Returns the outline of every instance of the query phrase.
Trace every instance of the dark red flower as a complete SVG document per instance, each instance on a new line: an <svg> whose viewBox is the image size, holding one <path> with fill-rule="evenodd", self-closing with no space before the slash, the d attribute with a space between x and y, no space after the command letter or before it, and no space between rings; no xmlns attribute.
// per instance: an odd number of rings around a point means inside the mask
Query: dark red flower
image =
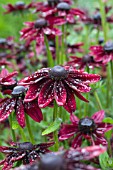
<svg viewBox="0 0 113 170"><path fill-rule="evenodd" d="M26 103L23 102L24 97L25 95L25 91L26 91L25 87L21 86L18 86L14 87L14 88L12 92L12 97L10 98L5 98L0 101L0 122L1 122L8 118L8 117L12 112L14 109L16 114L17 120L19 124L22 128L25 127L25 113L23 112L26 112L34 121L39 122L43 119L42 113L39 107L38 108L38 104L36 100Z"/></svg>
<svg viewBox="0 0 113 170"><path fill-rule="evenodd" d="M44 34L47 35L56 35L54 36L58 35L57 36L61 35L61 31L59 29L52 27L54 26L50 24L51 21L43 19L38 19L37 21L33 22L27 22L24 24L28 27L26 29L25 27L22 31L21 29L21 39L25 39L27 44L29 44L34 40L36 40L36 42L39 46L40 45L44 42Z"/></svg>
<svg viewBox="0 0 113 170"><path fill-rule="evenodd" d="M65 2L71 5L72 3L72 1L70 0L49 0L46 2L39 2L35 4L36 10L33 12L40 12L43 14L41 15L45 17L52 14L56 7L59 2Z"/></svg>
<svg viewBox="0 0 113 170"><path fill-rule="evenodd" d="M14 78L14 75L15 77L18 73L19 72L15 71L11 73L9 73L7 69L2 69L2 70L0 74L0 85L5 86L7 86L14 85L16 82Z"/></svg>
<svg viewBox="0 0 113 170"><path fill-rule="evenodd" d="M14 47L15 46L14 39L13 37L8 37L6 38L0 38L0 49L7 49L12 50Z"/></svg>
<svg viewBox="0 0 113 170"><path fill-rule="evenodd" d="M102 20L100 10L101 9L97 8L96 9L92 17L91 14L90 14L87 12L85 12L85 14L83 18L82 17L82 21L86 24L90 24L94 26L95 27L101 27L102 25ZM112 14L111 16L106 16L106 21L106 22L113 23L113 21ZM107 15L107 13L113 8L111 7L107 7L106 5L105 9L106 15Z"/></svg>
<svg viewBox="0 0 113 170"><path fill-rule="evenodd" d="M18 3L17 1L15 5L9 4L8 4L5 6L3 6L6 10L5 14L9 13L14 12L20 11L21 12L29 9L32 8L34 3L32 1L31 3L27 5L22 1L18 1Z"/></svg>
<svg viewBox="0 0 113 170"><path fill-rule="evenodd" d="M14 67L14 65L10 62L5 59L2 59L0 62L0 66L7 66L5 65L12 67ZM0 56L0 58L1 58L1 57Z"/></svg>
<svg viewBox="0 0 113 170"><path fill-rule="evenodd" d="M20 85L24 85L28 84L30 85L27 93L25 99L26 102L31 101L37 98L38 96L38 101L39 107L43 108L47 106L55 99L58 105L61 106L62 106L70 113L74 112L76 108L76 104L74 94L80 99L86 102L88 102L81 94L81 93L85 93L90 91L91 88L89 86L90 83L94 83L100 80L100 76L95 74L89 74L87 73L68 66L62 67L64 66L56 66L52 68L44 68L36 72L30 76L25 78L19 82Z"/></svg>
<svg viewBox="0 0 113 170"><path fill-rule="evenodd" d="M70 56L69 58L71 58L71 61L67 62L66 65L68 65L72 66L81 70L83 70L87 67L90 69L95 69L93 68L102 66L102 62L96 62L93 56L88 54L86 56L85 54L82 58L74 56Z"/></svg>
<svg viewBox="0 0 113 170"><path fill-rule="evenodd" d="M68 3L64 2L59 2L61 3L57 3L59 4L57 5L55 10L52 12L59 15L57 16L64 17L66 19L67 23L68 23L72 24L76 22L75 17L75 16L79 16L81 18L85 17L84 16L84 12L81 10L77 8L71 8L71 7Z"/></svg>
<svg viewBox="0 0 113 170"><path fill-rule="evenodd" d="M34 145L33 144L29 142L19 143L14 143L13 141L12 147L4 146L0 146L0 152L4 153L5 155L6 153L6 157L2 162L1 160L0 165L4 165L3 166L2 170L10 170L15 162L20 161L18 160L22 160L24 164L28 164L34 162L35 160L40 158L41 154L44 154L51 151L47 150L49 149L47 148L55 144L54 143L54 142L47 143L43 143Z"/></svg>
<svg viewBox="0 0 113 170"><path fill-rule="evenodd" d="M72 54L76 54L74 53L78 52L82 53L84 50L82 48L82 46L85 44L81 43L77 43L72 45L71 44L67 44L67 49L68 53Z"/></svg>
<svg viewBox="0 0 113 170"><path fill-rule="evenodd" d="M104 63L102 64L106 64L110 61L113 60L113 42L111 41L107 42L104 46L99 45L93 46L90 47L91 52L92 53L90 54L95 56L95 61L100 62Z"/></svg>
<svg viewBox="0 0 113 170"><path fill-rule="evenodd" d="M30 169L35 170L67 170L100 170L84 163L83 164L83 160L91 161L90 159L94 158L98 156L104 152L105 152L106 148L98 146L89 146L91 147L79 148L75 149L71 148L68 150L63 152L55 153L47 153L43 155L39 161L32 164L33 165L22 166L14 170L28 170Z"/></svg>
<svg viewBox="0 0 113 170"><path fill-rule="evenodd" d="M72 147L75 148L80 147L82 143L82 139L85 138L85 139L90 141L93 145L99 145L99 144L107 146L107 142L105 138L104 137L104 133L112 129L113 127L113 125L108 123L103 123L102 121L104 118L104 111L102 110L100 111L95 113L91 118L87 117L81 119L77 118L74 114L71 114L70 119L72 123L72 124L69 125L65 124L62 125L59 135L59 140L64 140L69 138L75 135L76 133L76 136L73 141L72 143Z"/></svg>

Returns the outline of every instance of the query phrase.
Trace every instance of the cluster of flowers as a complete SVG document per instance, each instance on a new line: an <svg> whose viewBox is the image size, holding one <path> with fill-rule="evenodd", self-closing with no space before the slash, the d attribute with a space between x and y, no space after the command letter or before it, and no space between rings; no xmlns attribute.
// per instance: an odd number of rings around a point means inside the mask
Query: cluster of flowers
<svg viewBox="0 0 113 170"><path fill-rule="evenodd" d="M83 43L79 43L72 45L64 43L64 37L65 31L61 31L60 27L64 28L67 25L76 25L77 22L81 22L85 24L91 24L99 29L101 26L101 17L99 9L96 9L94 17L90 17L86 11L71 7L72 1L70 0L49 0L46 2L33 2L27 5L22 2L19 2L14 5L8 4L5 8L7 13L20 11L22 13L26 10L33 9L33 13L38 15L38 19L35 21L25 23L26 28L24 28L20 31L21 35L20 39L26 42L22 44L15 43L13 38L9 37L6 39L0 38L0 51L1 49L0 58L5 58L0 61L0 65L4 67L6 65L19 71L14 71L10 74L7 69L3 68L0 74L0 87L3 98L0 99L0 122L4 121L15 111L17 122L23 128L26 126L25 113L31 117L36 122L41 122L43 119L42 108L59 106L64 108L70 115L71 124L65 124L65 122L61 125L60 129L57 133L59 141L63 141L74 136L75 136L73 140L71 140L71 147L69 150L56 153L50 153L40 158L41 154L44 154L50 152L47 148L53 145L56 141L48 143L44 143L35 145L29 142L19 143L11 143L11 145L15 147L0 146L0 152L7 154L6 159L0 162L0 165L4 165L3 170L7 170L12 168L14 162L22 160L24 164L29 164L38 159L38 163L32 165L35 166L40 170L50 170L55 168L59 170L72 170L76 169L85 170L95 170L97 169L79 162L82 160L89 160L102 153L106 150L108 144L107 140L105 138L105 133L113 128L113 124L102 122L105 116L104 110L101 110L95 113L91 116L87 116L80 119L73 113L76 111L76 103L75 96L85 102L90 102L80 93L88 93L91 89L90 84L98 82L100 79L100 75L96 74L90 74L85 72L85 68L93 69L96 67L106 68L108 62L113 61L113 42L109 41L103 45L91 46L90 48L90 52L82 57L72 56L69 57L69 61L64 60L65 53L72 54L79 53L83 54ZM40 63L42 68L30 75L31 66ZM84 141L84 139L88 140L89 144L94 146L84 148L80 148ZM15 77L17 76L18 72L22 72L26 77L18 81ZM39 53L49 57L49 58L40 62L38 58ZM61 50L58 57L57 45L57 39ZM112 16L105 19L112 24L113 20ZM105 7L106 15L112 8ZM33 51L32 42L35 42L36 46L35 51ZM16 60L16 66L11 63L12 59ZM25 54L29 61L26 67ZM66 45L66 51L61 47ZM105 146L106 148L100 147L99 145ZM50 57L52 52L52 58ZM57 63L56 65L52 63Z"/></svg>

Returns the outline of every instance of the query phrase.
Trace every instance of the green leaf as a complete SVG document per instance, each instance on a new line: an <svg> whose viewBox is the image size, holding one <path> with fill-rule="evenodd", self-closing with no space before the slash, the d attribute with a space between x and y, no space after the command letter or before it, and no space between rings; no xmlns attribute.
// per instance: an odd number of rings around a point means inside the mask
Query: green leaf
<svg viewBox="0 0 113 170"><path fill-rule="evenodd" d="M107 169L112 170L113 170L113 159L109 157L108 153L106 152L102 153L99 157L100 167L101 165L102 170L109 170Z"/></svg>
<svg viewBox="0 0 113 170"><path fill-rule="evenodd" d="M58 118L54 121L54 122L50 124L50 125L47 129L42 132L42 135L46 135L51 133L52 132L53 132L59 128L62 121L62 119Z"/></svg>
<svg viewBox="0 0 113 170"><path fill-rule="evenodd" d="M108 123L113 124L113 119L109 117L107 117L103 119L104 124L105 123Z"/></svg>
<svg viewBox="0 0 113 170"><path fill-rule="evenodd" d="M12 129L14 130L19 128L19 124L15 121L12 121Z"/></svg>
<svg viewBox="0 0 113 170"><path fill-rule="evenodd" d="M45 121L40 121L42 122L38 123L37 127L38 125L39 127L44 129L48 127L49 125L49 123Z"/></svg>
<svg viewBox="0 0 113 170"><path fill-rule="evenodd" d="M1 91L0 93L0 98L4 98L3 94L2 93Z"/></svg>

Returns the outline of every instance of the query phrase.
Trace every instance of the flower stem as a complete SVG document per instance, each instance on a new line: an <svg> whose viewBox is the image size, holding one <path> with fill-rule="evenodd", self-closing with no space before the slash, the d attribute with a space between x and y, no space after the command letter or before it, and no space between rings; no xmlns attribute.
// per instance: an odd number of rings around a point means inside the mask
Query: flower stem
<svg viewBox="0 0 113 170"><path fill-rule="evenodd" d="M59 53L59 37L57 35L55 38L55 43L56 47L55 45L56 49L56 62L58 66L60 63L59 59L60 60L59 56L60 58Z"/></svg>
<svg viewBox="0 0 113 170"><path fill-rule="evenodd" d="M64 63L65 61L66 63L67 59L65 53L65 25L62 25L62 43L61 50L60 63L62 66Z"/></svg>
<svg viewBox="0 0 113 170"><path fill-rule="evenodd" d="M110 91L111 87L110 82L110 74L111 72L110 63L108 63L107 70L107 76L106 83L107 87L106 100L106 108L110 107L109 106L110 98Z"/></svg>
<svg viewBox="0 0 113 170"><path fill-rule="evenodd" d="M27 142L27 140L23 129L19 126L19 130L22 137L22 140L25 142Z"/></svg>
<svg viewBox="0 0 113 170"><path fill-rule="evenodd" d="M111 81L112 93L113 95L113 61L110 61L111 71Z"/></svg>
<svg viewBox="0 0 113 170"><path fill-rule="evenodd" d="M55 151L58 151L59 147L58 133L57 129L54 133L54 139L55 143L54 147ZM58 107L56 103L56 100L54 103L53 117L53 121L55 121L58 116Z"/></svg>
<svg viewBox="0 0 113 170"><path fill-rule="evenodd" d="M103 4L102 0L99 0L100 7L100 11L102 20L102 25L104 37L104 40L106 43L107 39L107 27L106 16L104 2Z"/></svg>
<svg viewBox="0 0 113 170"><path fill-rule="evenodd" d="M98 105L99 110L103 110L101 102L96 91L95 90L94 95Z"/></svg>
<svg viewBox="0 0 113 170"><path fill-rule="evenodd" d="M48 67L53 67L54 65L53 57L52 56L51 52L49 48L49 45L48 40L46 35L44 35L44 38L46 47L47 55L48 63Z"/></svg>
<svg viewBox="0 0 113 170"><path fill-rule="evenodd" d="M30 140L32 144L36 144L35 143L32 133L30 125L29 118L27 114L25 114L26 119L26 123L29 134Z"/></svg>
<svg viewBox="0 0 113 170"><path fill-rule="evenodd" d="M16 139L15 132L12 128L12 115L10 113L9 119L10 127L12 135L13 141L16 142Z"/></svg>

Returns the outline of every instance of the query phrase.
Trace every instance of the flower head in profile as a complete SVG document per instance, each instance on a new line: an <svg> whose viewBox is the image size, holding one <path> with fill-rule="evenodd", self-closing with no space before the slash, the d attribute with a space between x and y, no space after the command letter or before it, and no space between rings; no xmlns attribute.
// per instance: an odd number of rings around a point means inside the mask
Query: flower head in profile
<svg viewBox="0 0 113 170"><path fill-rule="evenodd" d="M31 3L27 5L22 1L18 1L18 3L17 1L15 5L9 4L5 5L7 6L2 6L6 9L5 14L13 12L18 12L16 11L22 12L29 9L33 7L33 2L31 2Z"/></svg>
<svg viewBox="0 0 113 170"><path fill-rule="evenodd" d="M59 66L55 66L52 68L44 68L36 72L30 76L23 79L18 83L21 85L29 85L29 88L25 97L25 102L27 102L32 101L38 97L38 101L39 107L43 108L49 105L54 100L56 100L56 103L60 106L62 106L70 113L74 112L76 108L76 103L74 95L75 95L80 99L86 102L88 102L88 100L84 98L81 94L81 93L85 93L90 91L91 89L89 86L90 83L94 83L100 80L100 76L95 74L89 74L85 72L78 70L72 67L66 66L65 67L61 66L57 65Z"/></svg>
<svg viewBox="0 0 113 170"><path fill-rule="evenodd" d="M99 45L93 46L90 47L91 53L91 54L95 56L95 60L99 62L103 62L101 63L106 64L110 61L113 61L113 42L111 41L107 41L109 42L106 42L104 46Z"/></svg>
<svg viewBox="0 0 113 170"><path fill-rule="evenodd" d="M56 8L57 4L61 2L65 2L71 5L72 3L72 1L70 0L47 0L47 2L41 2L35 3L35 8L36 8L34 12L41 12L42 16L47 17L48 15L52 15L53 12Z"/></svg>
<svg viewBox="0 0 113 170"><path fill-rule="evenodd" d="M69 58L72 60L66 63L68 64L65 65L69 65L77 68L81 70L83 70L87 67L90 69L95 69L93 68L102 66L102 62L96 62L93 56L89 54L87 54L82 57L70 56Z"/></svg>
<svg viewBox="0 0 113 170"><path fill-rule="evenodd" d="M97 7L92 17L90 13L89 15L87 11L87 14L85 11L85 16L86 17L82 18L82 20L84 23L90 25L88 24L92 25L97 28L98 26L98 28L102 26L102 19L100 11L99 7L98 9ZM112 15L110 16L106 16L106 22L111 23L113 23L113 19ZM107 15L112 8L113 7L107 7L106 5L105 10L105 11Z"/></svg>
<svg viewBox="0 0 113 170"><path fill-rule="evenodd" d="M84 159L86 161L91 161L91 159L96 157L100 155L101 154L106 151L106 149L105 147L95 146L97 145L83 148L79 148L75 149L71 148L68 150L62 152L54 153L47 153L43 155L42 156L40 160L31 165L22 166L14 170L30 170L28 169L36 170L34 169L41 170L73 170L77 169L75 170L100 170L90 165L83 163Z"/></svg>
<svg viewBox="0 0 113 170"><path fill-rule="evenodd" d="M25 127L25 111L34 121L39 122L43 119L42 113L40 109L36 100L26 103L23 102L26 90L26 88L22 86L15 86L13 89L11 98L7 97L1 100L0 103L0 122L1 122L7 119L14 109L14 112L15 110L17 120L20 126L23 128Z"/></svg>
<svg viewBox="0 0 113 170"><path fill-rule="evenodd" d="M3 50L7 50L5 49L12 50L13 50L15 46L14 37L8 36L10 37L4 38L0 38L0 49Z"/></svg>
<svg viewBox="0 0 113 170"><path fill-rule="evenodd" d="M28 45L34 40L36 40L36 42L39 46L40 45L44 42L44 35L52 35L57 36L55 35L59 36L61 35L61 31L57 28L54 28L52 23L51 25L51 20L47 20L43 18L41 18L39 19L34 22L27 22L24 24L28 27L23 29L22 29L20 33L21 33L21 39L25 39L26 40L26 44Z"/></svg>
<svg viewBox="0 0 113 170"><path fill-rule="evenodd" d="M84 45L81 41L80 43L72 44L74 45L68 44L67 45L67 52L71 54L75 54L77 52L82 53L84 51L82 47Z"/></svg>
<svg viewBox="0 0 113 170"><path fill-rule="evenodd" d="M73 141L72 143L72 147L75 148L80 147L82 144L83 138L90 141L92 145L101 145L99 144L106 146L107 144L107 142L105 138L104 137L105 132L106 132L112 129L113 127L113 125L108 123L103 123L102 121L104 118L104 111L102 110L93 114L91 118L87 117L80 119L73 114L71 114L70 119L72 123L72 124L69 125L65 124L62 125L59 135L59 140L65 140L75 135L76 133L76 136Z"/></svg>
<svg viewBox="0 0 113 170"><path fill-rule="evenodd" d="M40 159L40 156L45 153L50 152L48 149L50 147L55 144L53 143L55 142L44 143L33 145L32 143L28 142L20 143L16 143L12 142L11 145L12 145L11 147L5 146L0 146L0 152L6 154L6 158L0 162L0 165L4 165L3 166L2 170L10 170L13 166L14 163L20 160L24 161L23 162L23 164L29 164L33 162L37 159Z"/></svg>
<svg viewBox="0 0 113 170"><path fill-rule="evenodd" d="M57 12L58 16L63 17L66 19L67 23L74 24L76 22L75 17L76 16L82 18L84 18L84 12L81 10L77 8L73 8L67 3L65 2L61 2L57 4L56 8L53 12L55 15Z"/></svg>
<svg viewBox="0 0 113 170"><path fill-rule="evenodd" d="M9 73L7 69L2 69L1 73L0 74L0 85L3 86L9 86L17 84L16 83L15 79L13 78L19 73L17 71L11 72L13 73Z"/></svg>

